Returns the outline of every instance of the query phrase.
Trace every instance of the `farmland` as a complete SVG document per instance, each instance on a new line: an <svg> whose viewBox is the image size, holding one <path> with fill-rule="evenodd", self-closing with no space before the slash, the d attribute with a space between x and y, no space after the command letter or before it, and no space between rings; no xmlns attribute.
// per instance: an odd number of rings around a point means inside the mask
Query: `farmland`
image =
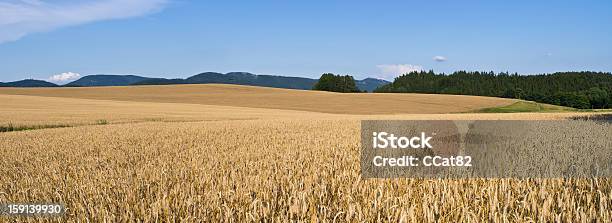
<svg viewBox="0 0 612 223"><path fill-rule="evenodd" d="M0 125L27 126L57 125L62 127L0 133L0 202L62 202L70 208L65 219L45 219L52 221L104 221L117 222L136 219L144 221L224 221L245 222L301 220L306 221L400 221L413 222L434 221L449 222L472 221L535 221L608 222L612 220L612 182L608 179L468 179L458 180L392 179L366 180L359 176L359 121L366 119L466 119L562 119L582 114L572 112L554 113L463 113L469 111L512 104L514 100L480 97L443 95L395 94L341 94L221 85L190 85L186 86L36 89L0 89ZM34 217L19 220L39 220Z"/></svg>
<svg viewBox="0 0 612 223"><path fill-rule="evenodd" d="M273 88L216 84L201 84L195 85L140 86L120 87L70 88L0 88L0 94L7 94L106 100L144 102L196 104L291 110L344 114L432 114L468 111L485 107L493 107L511 104L515 100L487 97L446 95L410 94L365 94L359 93L345 94L317 91L294 90Z"/></svg>

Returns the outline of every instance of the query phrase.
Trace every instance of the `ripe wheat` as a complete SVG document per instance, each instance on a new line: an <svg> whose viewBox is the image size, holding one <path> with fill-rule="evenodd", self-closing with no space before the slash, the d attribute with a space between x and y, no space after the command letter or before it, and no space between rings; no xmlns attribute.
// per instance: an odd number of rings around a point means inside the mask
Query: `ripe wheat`
<svg viewBox="0 0 612 223"><path fill-rule="evenodd" d="M241 222L307 220L332 221L438 221L447 222L472 221L593 221L610 222L612 213L611 203L612 187L611 179L558 179L536 180L499 179L432 180L412 179L362 180L359 173L359 122L351 120L274 120L250 120L246 121L213 121L189 123L147 123L123 124L4 133L0 135L0 176L0 202L52 201L65 203L70 209L65 219L54 219L58 221L120 221L138 219L146 221L226 221Z"/></svg>
<svg viewBox="0 0 612 223"><path fill-rule="evenodd" d="M609 178L597 179L549 179L543 180L487 179L438 180L406 179L364 180L359 175L359 119L560 119L577 115L573 113L535 114L381 114L375 115L353 114L333 114L299 110L292 102L285 105L287 109L251 108L204 104L164 103L141 101L120 101L46 97L0 94L0 125L15 128L61 126L66 128L41 129L0 133L0 202L61 202L69 208L65 218L9 218L0 216L1 220L72 222L172 221L284 222L292 220L307 221L388 221L392 222L529 221L611 222L612 218L612 183ZM458 111L466 109L447 101L438 110L454 106ZM282 108L282 100L273 106ZM82 98L94 97L84 92ZM341 107L335 113L345 111Z"/></svg>

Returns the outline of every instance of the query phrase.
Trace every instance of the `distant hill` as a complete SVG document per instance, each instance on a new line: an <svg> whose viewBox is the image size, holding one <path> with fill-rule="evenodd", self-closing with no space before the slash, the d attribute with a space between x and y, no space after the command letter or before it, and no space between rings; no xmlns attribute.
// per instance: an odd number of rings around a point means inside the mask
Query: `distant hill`
<svg viewBox="0 0 612 223"><path fill-rule="evenodd" d="M0 83L0 87L58 87L58 85L46 81L30 79L25 79L27 80L16 81L14 82Z"/></svg>
<svg viewBox="0 0 612 223"><path fill-rule="evenodd" d="M214 72L204 72L185 79L152 78L133 75L88 75L62 86L71 87L117 86L140 85L163 85L186 84L206 84L211 83L230 84L256 86L308 90L311 90L318 79L305 78L301 77L292 77L269 75L258 75L246 72L231 72L226 74ZM44 81L29 79L20 81L4 83L0 82L0 87L57 87L58 85ZM390 83L390 82L383 80L371 78L367 78L362 80L356 80L355 83L360 90L366 90L370 92L377 88Z"/></svg>
<svg viewBox="0 0 612 223"><path fill-rule="evenodd" d="M158 85L181 84L206 84L210 83L231 84L256 86L273 87L279 88L298 89L310 90L317 80L313 79L297 77L290 77L266 75L257 75L245 72L232 72L225 74L214 72L204 72L185 79L174 79L154 78L148 79L132 84L133 85Z"/></svg>
<svg viewBox="0 0 612 223"><path fill-rule="evenodd" d="M187 84L187 82L183 79L174 79L156 78L149 78L129 85L166 85L183 84Z"/></svg>
<svg viewBox="0 0 612 223"><path fill-rule="evenodd" d="M356 80L355 82L358 88L363 91L364 90L369 91L367 92L372 92L379 87L391 83L391 82L385 80L372 78L365 78L367 79L360 80Z"/></svg>
<svg viewBox="0 0 612 223"><path fill-rule="evenodd" d="M132 75L88 75L77 80L69 83L64 86L73 87L79 87L100 86L126 86L142 81L150 79L150 78Z"/></svg>
<svg viewBox="0 0 612 223"><path fill-rule="evenodd" d="M310 90L318 80L309 78L297 77L276 76L272 75L257 75L246 72L232 72L225 74L214 72L204 72L185 79L174 79L152 78L148 79L132 84L133 85L158 85L181 84L203 84L212 83L231 84L257 86L294 89ZM390 83L386 81L372 78L365 78L367 79L355 81L360 90L365 90L372 91L378 87Z"/></svg>
<svg viewBox="0 0 612 223"><path fill-rule="evenodd" d="M299 89L310 90L317 80L307 78L297 77L272 76L270 75L257 75L245 72L233 72L225 74L210 72L205 72L186 79L187 83L218 83L233 84L257 86L273 87L280 88Z"/></svg>

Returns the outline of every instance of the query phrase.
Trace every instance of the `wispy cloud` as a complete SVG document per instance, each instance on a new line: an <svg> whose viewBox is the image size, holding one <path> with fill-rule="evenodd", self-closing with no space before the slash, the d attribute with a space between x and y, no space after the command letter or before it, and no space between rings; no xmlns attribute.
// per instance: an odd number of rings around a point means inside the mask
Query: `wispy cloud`
<svg viewBox="0 0 612 223"><path fill-rule="evenodd" d="M400 75L408 73L415 71L422 71L423 67L418 65L404 64L386 64L382 65L377 65L377 66L380 70L382 74L377 77L388 80L391 80Z"/></svg>
<svg viewBox="0 0 612 223"><path fill-rule="evenodd" d="M81 77L82 76L78 73L70 72L65 72L63 73L51 76L48 80L52 82L60 83L65 82L72 80L75 80Z"/></svg>
<svg viewBox="0 0 612 223"><path fill-rule="evenodd" d="M447 61L447 58L443 56L435 56L434 55L433 60L437 62L442 62Z"/></svg>
<svg viewBox="0 0 612 223"><path fill-rule="evenodd" d="M72 1L67 0L61 1L21 0L0 1L0 43L17 40L31 33L45 32L64 27L77 25L105 20L120 19L145 15L159 11L166 5L169 0L94 0Z"/></svg>

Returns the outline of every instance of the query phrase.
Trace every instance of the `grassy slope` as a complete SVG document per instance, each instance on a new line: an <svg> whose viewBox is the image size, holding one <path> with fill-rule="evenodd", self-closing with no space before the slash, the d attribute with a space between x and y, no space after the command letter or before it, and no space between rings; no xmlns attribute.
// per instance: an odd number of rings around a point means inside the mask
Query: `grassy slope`
<svg viewBox="0 0 612 223"><path fill-rule="evenodd" d="M581 110L567 107L545 104L528 101L519 101L512 104L504 106L494 107L477 110L474 112L491 113L507 113L528 112L572 112L583 111Z"/></svg>

